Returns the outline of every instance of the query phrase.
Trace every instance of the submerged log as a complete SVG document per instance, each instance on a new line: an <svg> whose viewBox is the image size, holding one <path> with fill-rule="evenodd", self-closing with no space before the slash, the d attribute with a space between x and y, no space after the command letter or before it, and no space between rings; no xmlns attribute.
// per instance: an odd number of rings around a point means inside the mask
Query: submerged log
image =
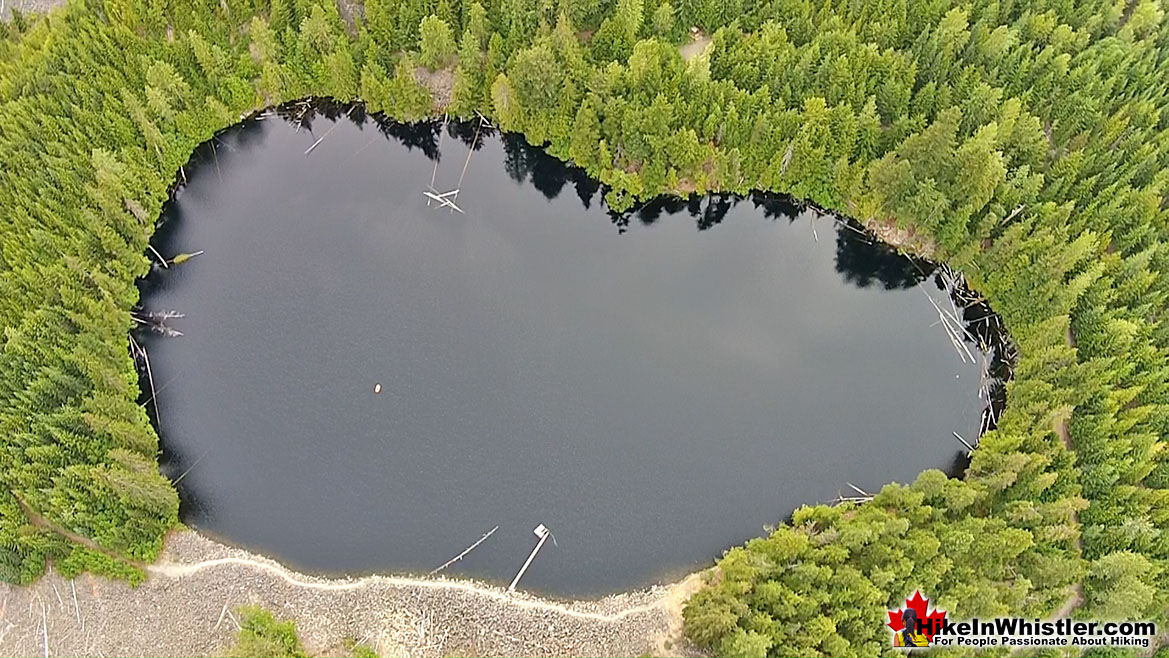
<svg viewBox="0 0 1169 658"><path fill-rule="evenodd" d="M466 555L492 535L500 527L496 525L479 539L459 554L442 565L431 571L430 571L428 575L433 575L441 571L452 564L460 560Z"/></svg>
<svg viewBox="0 0 1169 658"><path fill-rule="evenodd" d="M183 333L166 325L166 320L185 317L185 314L175 311L170 310L152 311L141 311L131 312L131 319L157 333L170 337L178 337L183 335Z"/></svg>
<svg viewBox="0 0 1169 658"><path fill-rule="evenodd" d="M176 265L184 263L195 257L206 253L202 250L191 253L179 253L171 259L170 263Z"/></svg>

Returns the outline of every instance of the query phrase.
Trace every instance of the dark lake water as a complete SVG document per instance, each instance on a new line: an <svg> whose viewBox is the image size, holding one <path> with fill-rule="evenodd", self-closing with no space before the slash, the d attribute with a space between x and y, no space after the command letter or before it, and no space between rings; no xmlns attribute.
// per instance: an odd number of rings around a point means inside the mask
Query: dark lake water
<svg viewBox="0 0 1169 658"><path fill-rule="evenodd" d="M178 478L185 522L222 539L265 552L298 569L321 572L430 571L497 526L497 533L448 571L507 584L535 545L534 526L545 523L553 534L524 577L520 588L558 595L591 596L675 578L788 517L795 507L851 494L847 481L872 492L888 481L909 482L924 468L953 468L962 449L951 433L976 437L983 403L978 394L981 366L961 361L924 292L948 304L924 266L869 243L861 233L763 197L658 203L621 217L607 213L596 184L514 137L481 135L456 200L466 215L426 205L436 149L442 151L435 188L453 189L465 164L474 126L453 127L440 140L438 126L403 127L317 117L309 130L273 116L229 130L197 153L154 241L163 255L204 250L204 255L143 281L143 307L186 313L167 322L184 336L143 335L157 387L165 472Z"/></svg>

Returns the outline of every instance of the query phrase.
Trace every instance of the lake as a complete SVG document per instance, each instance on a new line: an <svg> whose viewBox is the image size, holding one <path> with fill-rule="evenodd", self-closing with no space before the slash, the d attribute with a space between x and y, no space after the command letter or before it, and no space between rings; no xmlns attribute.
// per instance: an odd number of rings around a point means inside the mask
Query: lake
<svg viewBox="0 0 1169 658"><path fill-rule="evenodd" d="M183 313L164 322L182 337L138 332L150 356L165 474L179 480L183 520L212 536L265 553L297 569L320 573L429 572L497 526L497 532L444 573L508 584L537 542L532 528L544 523L553 533L524 576L519 588L552 595L593 596L669 580L710 564L722 551L784 521L796 507L856 494L847 483L873 492L889 481L911 482L924 468L961 469L963 448L952 433L975 439L986 403L979 395L982 366L960 358L927 295L948 308L929 264L911 261L847 225L772 197L665 199L619 216L606 210L598 184L516 137L476 131L475 124L401 126L334 111L299 122L272 114L230 129L196 152L153 240L163 255L204 251L184 264L157 270L141 283L145 310ZM458 188L459 213L424 196L433 176L435 195Z"/></svg>

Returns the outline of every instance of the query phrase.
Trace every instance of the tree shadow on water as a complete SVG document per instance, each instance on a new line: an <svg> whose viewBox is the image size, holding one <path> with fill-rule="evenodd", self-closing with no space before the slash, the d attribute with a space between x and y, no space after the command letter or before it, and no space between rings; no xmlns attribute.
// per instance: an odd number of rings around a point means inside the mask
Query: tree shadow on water
<svg viewBox="0 0 1169 658"><path fill-rule="evenodd" d="M572 184L584 208L590 208L597 193L602 187L600 182L592 178L582 169L569 163L564 162L549 154L543 149L532 146L520 135L506 133L502 138L504 150L504 167L510 178L518 183L529 183L549 200L557 198L568 184Z"/></svg>
<svg viewBox="0 0 1169 658"><path fill-rule="evenodd" d="M907 256L865 232L852 220L833 220L844 224L837 226L835 268L846 280L862 288L868 288L878 284L886 290L906 289L917 285L931 275L936 268L935 264Z"/></svg>
<svg viewBox="0 0 1169 658"><path fill-rule="evenodd" d="M439 136L441 129L441 123L433 121L414 123L400 123L376 117L374 119L379 129L386 137L395 139L409 150L419 149L427 159L433 161L440 158L439 143Z"/></svg>
<svg viewBox="0 0 1169 658"><path fill-rule="evenodd" d="M836 270L848 281L864 289L878 285L889 290L910 288L929 277L936 268L929 262L909 258L874 238L853 221L822 215L834 221L836 232ZM722 223L730 211L746 198L768 219L795 221L805 208L784 195L756 192L747 197L725 194L692 195L688 197L662 196L638 204L624 212L606 211L612 224L623 234L634 220L645 226L656 224L663 216L686 214L693 219L698 231L706 231ZM578 167L560 160L542 148L530 145L520 134L501 134L505 168L509 178L520 184L529 183L548 200L556 199L571 182L584 209L590 209L600 193L606 192L605 186ZM436 120L414 123L400 123L378 115L367 115L363 106L317 100L288 103L275 109L282 118L311 131L313 120L320 115L335 121L345 117L361 127L370 118L387 138L392 138L410 150L418 149L431 161L441 158L441 141L444 123ZM446 135L477 151L499 133L493 126L476 121L451 121L445 123Z"/></svg>
<svg viewBox="0 0 1169 658"><path fill-rule="evenodd" d="M447 135L475 151L480 151L488 139L494 137L498 132L494 126L477 121L450 121L447 126Z"/></svg>
<svg viewBox="0 0 1169 658"><path fill-rule="evenodd" d="M653 225L664 216L671 216L685 214L693 219L698 230L705 231L721 223L729 211L743 199L731 194L711 194L704 196L692 195L688 197L663 196L635 204L632 208L624 212L609 211L610 221L623 233L634 219L646 226Z"/></svg>
<svg viewBox="0 0 1169 658"><path fill-rule="evenodd" d="M755 208L761 211L764 217L772 220L785 219L794 223L801 211L801 207L789 197L771 193L756 192L751 195L751 200Z"/></svg>

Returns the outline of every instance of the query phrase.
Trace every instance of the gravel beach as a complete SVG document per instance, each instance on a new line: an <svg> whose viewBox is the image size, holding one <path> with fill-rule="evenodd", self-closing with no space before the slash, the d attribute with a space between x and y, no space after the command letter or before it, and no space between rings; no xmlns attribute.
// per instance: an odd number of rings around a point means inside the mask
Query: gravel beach
<svg viewBox="0 0 1169 658"><path fill-rule="evenodd" d="M10 9L15 8L21 12L26 14L33 13L43 13L54 7L65 4L65 0L0 0L0 20L7 20L11 14Z"/></svg>
<svg viewBox="0 0 1169 658"><path fill-rule="evenodd" d="M296 619L303 644L312 656L347 656L346 641L362 641L384 656L514 655L537 656L576 655L589 656L696 655L681 638L681 605L702 581L697 573L676 584L610 596L596 601L562 602L547 600L468 580L382 576L347 579L318 578L291 572L272 560L221 544L189 530L171 534L161 560L149 568L149 579L135 589L124 583L85 574L70 582L52 571L29 587L0 585L0 655L27 656L195 656L223 655L233 643L238 626L232 611L241 604L257 603L281 617Z"/></svg>

